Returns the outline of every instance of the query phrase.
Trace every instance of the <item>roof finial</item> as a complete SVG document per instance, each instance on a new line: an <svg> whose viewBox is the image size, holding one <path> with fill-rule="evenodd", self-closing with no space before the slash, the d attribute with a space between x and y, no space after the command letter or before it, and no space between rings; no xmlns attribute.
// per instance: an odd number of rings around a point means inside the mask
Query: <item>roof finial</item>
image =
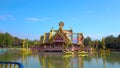
<svg viewBox="0 0 120 68"><path fill-rule="evenodd" d="M63 28L64 24L64 22L60 22L59 24L59 28Z"/></svg>
<svg viewBox="0 0 120 68"><path fill-rule="evenodd" d="M52 32L54 30L53 27L53 25L50 31Z"/></svg>

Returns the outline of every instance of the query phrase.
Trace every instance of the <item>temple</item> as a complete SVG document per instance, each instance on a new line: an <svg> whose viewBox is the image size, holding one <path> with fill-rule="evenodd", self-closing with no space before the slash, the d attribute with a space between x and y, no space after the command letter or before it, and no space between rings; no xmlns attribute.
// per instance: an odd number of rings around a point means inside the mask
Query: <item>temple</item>
<svg viewBox="0 0 120 68"><path fill-rule="evenodd" d="M66 49L70 50L74 49L75 50L80 50L80 48L84 47L83 42L84 37L82 33L73 33L73 30L70 28L69 30L65 30L63 29L64 23L65 22L60 22L59 25L59 29L57 30L55 30L52 28L49 33L43 33L45 34L41 36L40 39L40 47L41 49L39 50L46 51L61 51Z"/></svg>

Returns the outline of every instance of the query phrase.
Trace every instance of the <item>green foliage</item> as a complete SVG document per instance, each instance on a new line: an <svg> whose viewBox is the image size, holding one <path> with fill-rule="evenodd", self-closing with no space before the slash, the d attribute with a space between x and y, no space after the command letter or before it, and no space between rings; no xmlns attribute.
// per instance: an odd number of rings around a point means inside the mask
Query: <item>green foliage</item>
<svg viewBox="0 0 120 68"><path fill-rule="evenodd" d="M84 38L84 45L87 46L93 47L98 49L103 48L104 49L108 48L113 49L120 49L120 35L117 37L112 36L114 35L110 35L104 38L101 39L103 40L91 40L91 38L90 37Z"/></svg>
<svg viewBox="0 0 120 68"><path fill-rule="evenodd" d="M36 40L31 41L33 40L28 40L28 43L29 47L34 46L36 46L40 44L40 41Z"/></svg>
<svg viewBox="0 0 120 68"><path fill-rule="evenodd" d="M21 38L11 36L10 34L6 32L7 33L0 33L0 47L22 47L23 43L22 44L23 39L19 39ZM33 41L26 39L27 43L25 46L26 47L31 47L32 46L39 45L41 43L37 40L33 40Z"/></svg>
<svg viewBox="0 0 120 68"><path fill-rule="evenodd" d="M11 36L10 34L6 32L7 33L0 33L0 47L13 47L19 45L20 45L20 39L19 39L16 37Z"/></svg>
<svg viewBox="0 0 120 68"><path fill-rule="evenodd" d="M114 35L110 35L105 38L106 47L109 48L116 49L120 49L120 43L119 36L117 37L112 36Z"/></svg>
<svg viewBox="0 0 120 68"><path fill-rule="evenodd" d="M14 45L12 44L13 42L13 38L10 34L6 32L7 33L0 33L0 46L3 47L8 47Z"/></svg>
<svg viewBox="0 0 120 68"><path fill-rule="evenodd" d="M87 46L91 46L91 41L92 41L90 37L88 37L84 39L84 45Z"/></svg>
<svg viewBox="0 0 120 68"><path fill-rule="evenodd" d="M92 40L90 37L84 38L84 45L86 46L93 47L98 49L103 48L103 49L107 48L116 49L120 49L120 35L117 36L119 37L115 37L112 35L110 35L106 37L101 40ZM22 47L22 43L23 39L19 39L18 37L14 37L10 35L10 34L6 32L7 33L0 33L0 47ZM40 41L39 40L35 40L31 41L32 40L27 40L28 47L35 46L35 45L39 45L40 43Z"/></svg>

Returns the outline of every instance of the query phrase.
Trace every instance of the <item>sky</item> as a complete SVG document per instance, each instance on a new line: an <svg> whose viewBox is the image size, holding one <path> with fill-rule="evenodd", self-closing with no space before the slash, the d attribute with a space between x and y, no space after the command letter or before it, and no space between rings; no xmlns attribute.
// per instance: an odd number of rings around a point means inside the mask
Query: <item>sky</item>
<svg viewBox="0 0 120 68"><path fill-rule="evenodd" d="M82 34L86 37L89 36L93 39L100 39L109 35L111 35L118 36L120 33L120 0L0 0L0 32L7 32L14 36L16 36L20 38L25 39L27 38L32 40L37 39L39 40L40 36L44 34L45 33L49 32L52 27L56 30L60 27L58 25L62 20L64 23L64 28L65 30L69 30L70 28L71 27L75 33L84 33Z"/></svg>

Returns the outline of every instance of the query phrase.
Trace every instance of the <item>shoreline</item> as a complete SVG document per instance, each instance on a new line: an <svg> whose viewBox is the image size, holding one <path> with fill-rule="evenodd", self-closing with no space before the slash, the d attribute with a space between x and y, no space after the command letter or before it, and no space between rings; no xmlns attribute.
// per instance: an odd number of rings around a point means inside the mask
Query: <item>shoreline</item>
<svg viewBox="0 0 120 68"><path fill-rule="evenodd" d="M0 48L0 50L14 50L15 49L20 50L22 48ZM120 49L110 49L110 52L120 52ZM54 51L57 52L61 52L59 51ZM46 51L44 52L48 52L50 51ZM52 50L52 52L53 52L53 51Z"/></svg>
<svg viewBox="0 0 120 68"><path fill-rule="evenodd" d="M120 49L110 49L111 52L120 52Z"/></svg>

